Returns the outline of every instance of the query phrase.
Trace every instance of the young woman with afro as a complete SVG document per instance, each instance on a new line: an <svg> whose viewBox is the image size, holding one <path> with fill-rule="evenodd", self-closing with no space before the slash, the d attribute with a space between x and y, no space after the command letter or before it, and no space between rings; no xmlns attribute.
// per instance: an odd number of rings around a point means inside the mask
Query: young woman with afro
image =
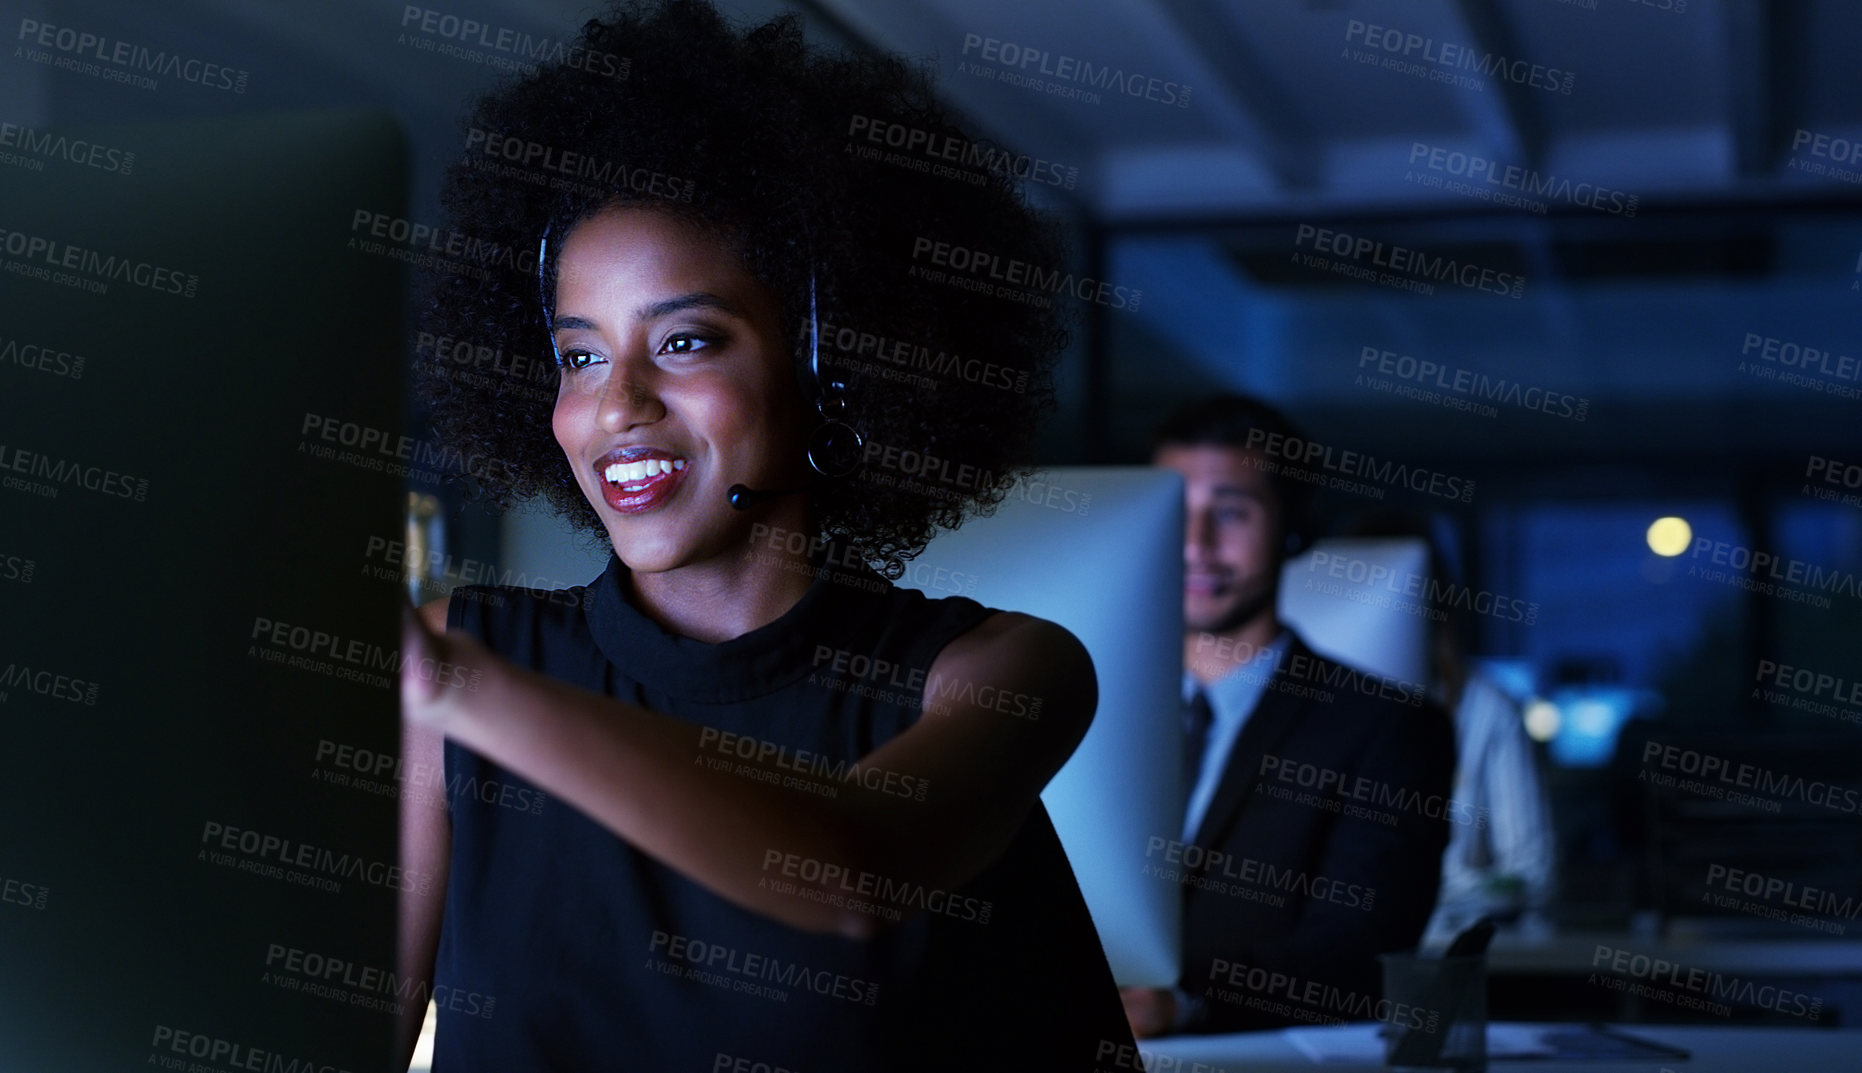
<svg viewBox="0 0 1862 1073"><path fill-rule="evenodd" d="M607 571L584 587L556 592L468 586L408 617L406 666L463 668L470 673L403 676L406 762L443 774L448 810L403 806L403 862L437 877L430 898L408 895L401 914L403 977L431 980L439 1012L435 1071L986 1070L1081 1071L1135 1060L1118 996L1074 877L1037 795L1086 733L1097 703L1092 664L1078 640L1051 622L891 585L934 533L994 507L1028 466L1033 425L1052 397L1052 365L1068 335L1051 307L952 286L933 271L938 243L1058 268L1061 244L985 146L971 153L968 175L923 170L850 134L882 123L971 147L916 68L893 57L827 55L806 47L793 17L738 31L705 5L675 1L626 3L585 27L575 49L478 101L443 197L451 228L493 248L524 251L508 265L433 278L423 326L443 335L556 363L561 382L552 396L520 381L422 377L438 434L462 453L499 459L482 491L497 505L541 499L613 550Z"/></svg>

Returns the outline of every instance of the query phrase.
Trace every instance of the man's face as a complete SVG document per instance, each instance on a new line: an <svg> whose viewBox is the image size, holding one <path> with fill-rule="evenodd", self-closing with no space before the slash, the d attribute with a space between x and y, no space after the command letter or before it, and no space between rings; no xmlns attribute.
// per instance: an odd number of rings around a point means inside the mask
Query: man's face
<svg viewBox="0 0 1862 1073"><path fill-rule="evenodd" d="M1164 446L1155 455L1154 464L1182 473L1186 487L1185 572L1184 603L1186 632L1227 632L1273 609L1284 544L1281 506L1269 477L1262 466L1268 459L1260 452L1221 446Z"/></svg>

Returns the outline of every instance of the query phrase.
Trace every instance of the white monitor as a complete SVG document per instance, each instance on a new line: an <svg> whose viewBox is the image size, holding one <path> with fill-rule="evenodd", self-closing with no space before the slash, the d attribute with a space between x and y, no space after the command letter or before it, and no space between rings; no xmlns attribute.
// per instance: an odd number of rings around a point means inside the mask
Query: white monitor
<svg viewBox="0 0 1862 1073"><path fill-rule="evenodd" d="M1352 667L1420 687L1427 682L1430 620L1428 546L1419 538L1325 539L1284 565L1278 605L1280 619L1299 633L1316 651Z"/></svg>
<svg viewBox="0 0 1862 1073"><path fill-rule="evenodd" d="M1100 693L1096 718L1081 744L1042 794L1091 912L1115 978L1125 986L1174 987L1179 973L1181 888L1146 873L1148 839L1181 829L1183 808L1181 728L1183 483L1178 473L1147 467L1053 468L1020 483L994 515L967 521L961 530L941 535L908 568L899 585L948 596L951 572L974 576L969 596L990 607L1020 611L1055 621L1075 633L1093 658Z"/></svg>

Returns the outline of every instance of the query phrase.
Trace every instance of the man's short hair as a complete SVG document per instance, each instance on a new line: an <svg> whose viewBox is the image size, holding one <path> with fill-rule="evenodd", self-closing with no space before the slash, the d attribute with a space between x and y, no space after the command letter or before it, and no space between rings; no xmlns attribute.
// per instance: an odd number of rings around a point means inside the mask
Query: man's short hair
<svg viewBox="0 0 1862 1073"><path fill-rule="evenodd" d="M1239 394L1220 394L1178 408L1156 427L1151 438L1152 455L1167 447L1190 447L1213 446L1242 450L1251 449L1267 454L1262 445L1271 437L1305 439L1301 431L1283 413L1257 398ZM1309 484L1284 476L1277 468L1266 471L1280 507L1283 530L1294 538L1286 549L1290 555L1306 545L1310 536L1309 508L1312 490Z"/></svg>

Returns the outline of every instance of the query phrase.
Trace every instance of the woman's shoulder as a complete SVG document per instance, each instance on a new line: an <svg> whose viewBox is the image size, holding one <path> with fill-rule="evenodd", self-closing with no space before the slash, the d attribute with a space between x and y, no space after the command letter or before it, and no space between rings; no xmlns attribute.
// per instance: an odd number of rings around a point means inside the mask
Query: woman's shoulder
<svg viewBox="0 0 1862 1073"><path fill-rule="evenodd" d="M955 662L1013 670L1018 664L1029 664L1022 672L1048 670L1066 674L1093 673L1089 654L1074 634L1056 622L1027 613L990 607L972 598L961 574L925 580L908 573L904 580L917 584L890 584L874 595L884 604L883 617L909 620L915 628L944 634L935 657L941 663Z"/></svg>
<svg viewBox="0 0 1862 1073"><path fill-rule="evenodd" d="M488 632L505 632L512 629L534 629L540 626L567 625L580 618L581 609L587 600L587 586L550 590L511 586L464 585L456 587L445 596L421 606L420 613L435 630L462 629L482 637Z"/></svg>
<svg viewBox="0 0 1862 1073"><path fill-rule="evenodd" d="M1071 631L1053 621L1023 612L990 608L971 601L981 612L973 625L953 639L952 645L979 651L996 651L1002 654L1000 658L1049 656L1063 659L1084 658L1090 667L1090 660L1083 645Z"/></svg>
<svg viewBox="0 0 1862 1073"><path fill-rule="evenodd" d="M960 697L1043 724L1050 731L1074 744L1084 733L1096 712L1098 695L1096 673L1088 650L1071 631L1052 621L1018 611L985 609L986 615L943 647L930 668L927 703L944 702Z"/></svg>

